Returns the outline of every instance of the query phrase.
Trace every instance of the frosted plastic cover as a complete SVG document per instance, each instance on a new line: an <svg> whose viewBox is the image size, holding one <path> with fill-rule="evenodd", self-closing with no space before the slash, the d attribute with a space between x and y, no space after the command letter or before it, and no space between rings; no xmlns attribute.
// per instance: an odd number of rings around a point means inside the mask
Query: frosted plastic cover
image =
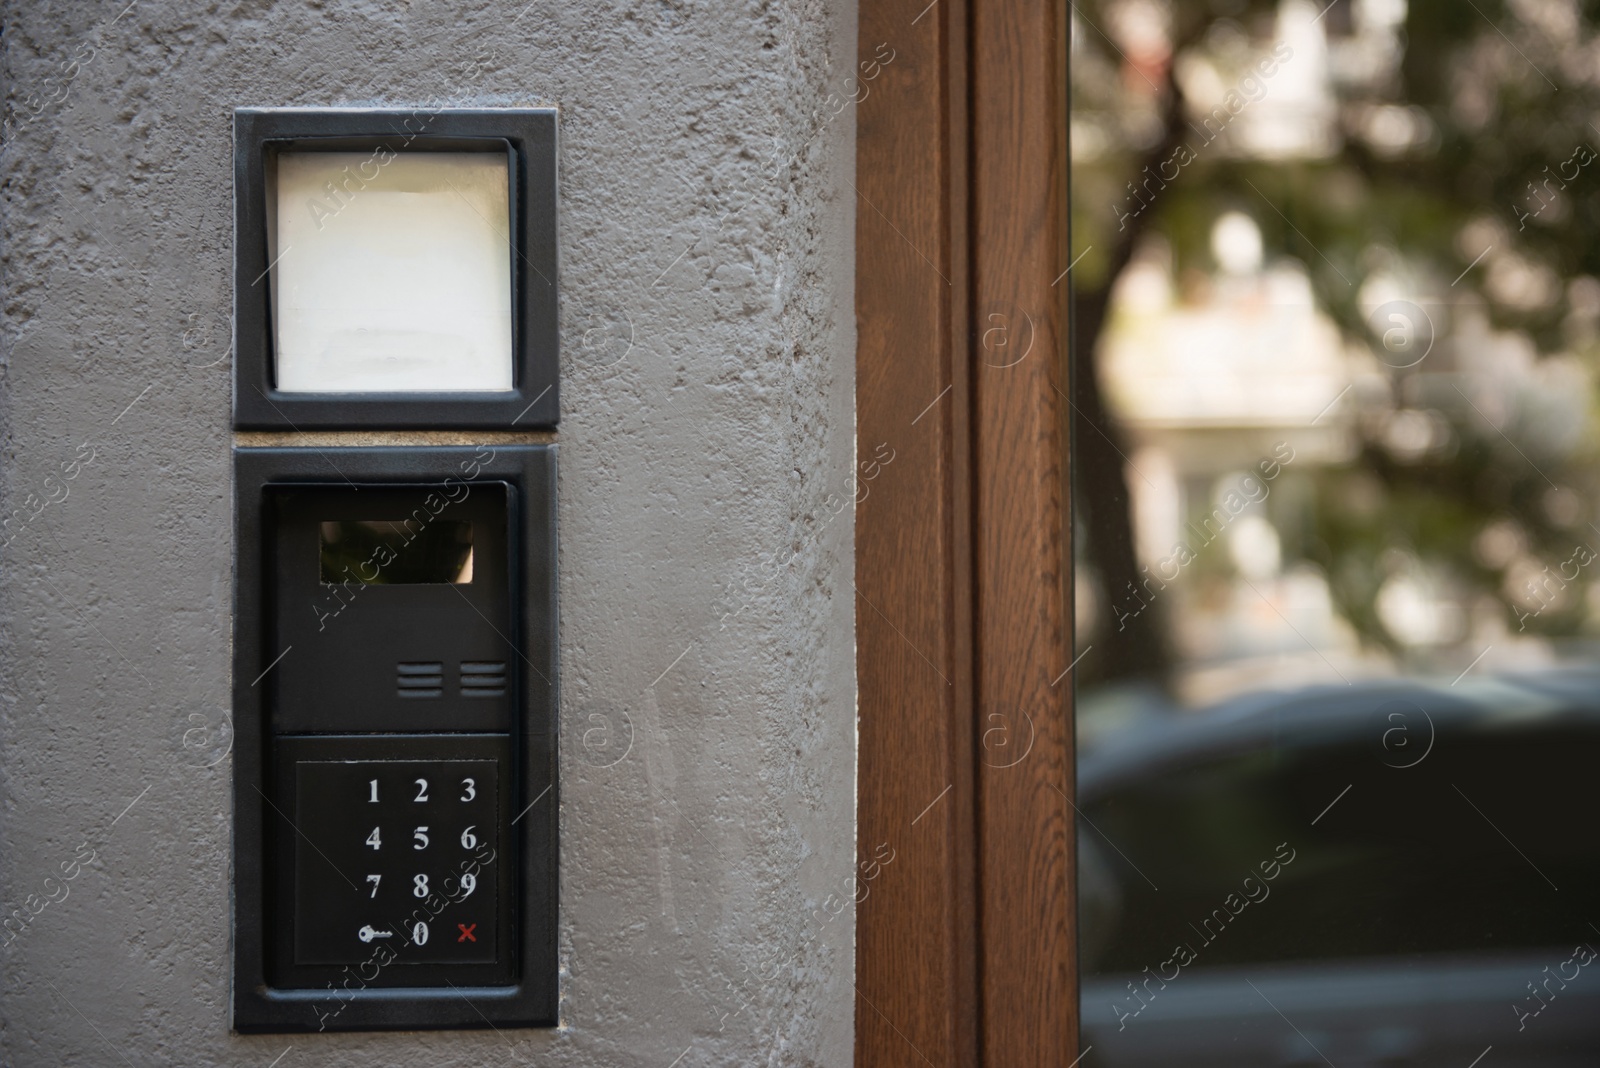
<svg viewBox="0 0 1600 1068"><path fill-rule="evenodd" d="M374 152L285 152L278 155L271 263L277 389L287 392L382 392L509 391L513 386L511 263L507 157L496 153L400 152L385 158Z"/></svg>

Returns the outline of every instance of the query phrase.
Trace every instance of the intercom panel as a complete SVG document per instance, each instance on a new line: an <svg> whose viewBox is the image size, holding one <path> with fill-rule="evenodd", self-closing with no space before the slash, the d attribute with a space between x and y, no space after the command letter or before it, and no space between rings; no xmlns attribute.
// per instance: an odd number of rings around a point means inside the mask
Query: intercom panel
<svg viewBox="0 0 1600 1068"><path fill-rule="evenodd" d="M508 729L513 695L507 680L512 669L505 637L510 631L508 520L515 512L514 490L507 483L478 480L477 484L364 487L301 485L269 487L272 562L273 632L278 648L303 650L274 668L274 727L280 730Z"/></svg>
<svg viewBox="0 0 1600 1068"><path fill-rule="evenodd" d="M555 1024L556 818L554 446L521 446L341 449L336 468L316 449L236 450L238 568L235 629L236 805L234 1026L244 1032Z"/></svg>

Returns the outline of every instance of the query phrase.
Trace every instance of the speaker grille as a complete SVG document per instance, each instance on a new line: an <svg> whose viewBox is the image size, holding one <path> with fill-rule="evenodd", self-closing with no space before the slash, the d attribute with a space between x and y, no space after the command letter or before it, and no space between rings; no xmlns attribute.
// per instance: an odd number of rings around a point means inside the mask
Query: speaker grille
<svg viewBox="0 0 1600 1068"><path fill-rule="evenodd" d="M397 695L401 698L434 698L442 696L443 688L442 662L398 662L396 669Z"/></svg>
<svg viewBox="0 0 1600 1068"><path fill-rule="evenodd" d="M461 694L465 697L495 697L504 695L506 691L506 663L502 661L488 661L472 662L460 663L460 676Z"/></svg>

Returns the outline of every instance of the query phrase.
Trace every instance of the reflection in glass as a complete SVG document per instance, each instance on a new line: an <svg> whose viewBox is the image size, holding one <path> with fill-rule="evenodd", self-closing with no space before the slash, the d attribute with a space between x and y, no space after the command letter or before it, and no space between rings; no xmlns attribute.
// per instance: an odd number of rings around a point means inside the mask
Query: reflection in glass
<svg viewBox="0 0 1600 1068"><path fill-rule="evenodd" d="M1581 5L1409 0L1086 0L1073 6L1074 412L1077 693L1083 1066L1153 1065L1580 1065L1600 1064L1600 800L1590 786L1600 754L1600 170L1600 80L1592 76L1600 15Z"/></svg>
<svg viewBox="0 0 1600 1068"><path fill-rule="evenodd" d="M377 521L365 520L324 521L320 525L320 579L325 584L351 583L369 585L471 583L473 571L473 542L471 522L430 520L426 522L413 518Z"/></svg>

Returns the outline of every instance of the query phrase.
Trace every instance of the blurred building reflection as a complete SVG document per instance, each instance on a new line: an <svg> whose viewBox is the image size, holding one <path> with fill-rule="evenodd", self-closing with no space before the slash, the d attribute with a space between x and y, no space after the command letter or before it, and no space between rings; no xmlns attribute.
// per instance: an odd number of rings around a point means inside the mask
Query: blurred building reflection
<svg viewBox="0 0 1600 1068"><path fill-rule="evenodd" d="M1529 1000L1528 979L1596 957L1600 934L1582 905L1600 891L1600 850L1569 830L1600 818L1580 771L1600 754L1600 224L1600 21L1579 4L1431 0L1085 0L1074 5L1073 112L1076 553L1079 890L1086 1068L1101 1065L1600 1064L1600 988L1572 978L1564 1000ZM1250 889L1260 858L1293 854L1279 882Z"/></svg>

